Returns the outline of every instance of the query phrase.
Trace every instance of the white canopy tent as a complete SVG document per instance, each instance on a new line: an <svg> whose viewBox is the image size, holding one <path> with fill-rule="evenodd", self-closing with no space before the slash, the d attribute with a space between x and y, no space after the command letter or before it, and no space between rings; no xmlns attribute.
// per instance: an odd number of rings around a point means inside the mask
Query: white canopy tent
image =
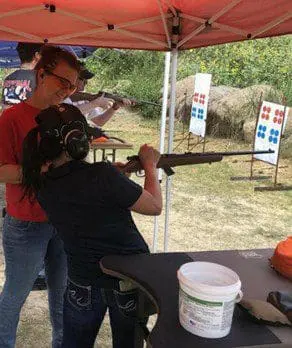
<svg viewBox="0 0 292 348"><path fill-rule="evenodd" d="M78 45L117 48L156 50L171 52L171 80L168 146L168 153L172 152L174 129L175 97L175 91L178 51L193 48L245 40L289 34L292 34L292 4L291 0L145 0L73 0L69 1L59 0L44 2L40 0L1 0L0 5L0 40L36 42L47 42L53 44ZM161 151L163 148L167 103L167 93L170 53L166 57L161 133ZM171 180L168 176L166 186L166 212L164 250L168 249L168 223L170 208L170 194ZM157 234L153 234L155 242ZM157 220L155 225L157 230Z"/></svg>

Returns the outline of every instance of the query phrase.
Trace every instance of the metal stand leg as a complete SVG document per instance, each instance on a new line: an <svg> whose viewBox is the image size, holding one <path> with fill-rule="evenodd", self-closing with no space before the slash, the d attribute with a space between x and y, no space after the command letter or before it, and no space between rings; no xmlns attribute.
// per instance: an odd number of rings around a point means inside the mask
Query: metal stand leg
<svg viewBox="0 0 292 348"><path fill-rule="evenodd" d="M102 149L102 161L105 161L106 160L106 156L105 149Z"/></svg>
<svg viewBox="0 0 292 348"><path fill-rule="evenodd" d="M144 344L144 338L146 342L149 332L149 331L146 325L149 317L145 317L145 296L142 291L138 291L138 299L137 304L138 308L137 313L136 327L135 332L135 348L143 348Z"/></svg>
<svg viewBox="0 0 292 348"><path fill-rule="evenodd" d="M116 149L113 149L112 156L112 161L115 162L116 158Z"/></svg>

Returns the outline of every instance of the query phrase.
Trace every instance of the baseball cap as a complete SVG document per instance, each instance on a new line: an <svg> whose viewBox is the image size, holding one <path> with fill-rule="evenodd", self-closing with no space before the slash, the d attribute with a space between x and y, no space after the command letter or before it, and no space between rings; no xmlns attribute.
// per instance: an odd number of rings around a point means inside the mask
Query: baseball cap
<svg viewBox="0 0 292 348"><path fill-rule="evenodd" d="M100 128L96 127L90 127L87 122L86 118L84 116L78 108L72 105L63 103L56 106L52 106L48 108L41 111L36 118L36 122L38 123L41 128L41 132L47 133L58 130L62 133L62 130L68 129L69 131L73 127L80 127L86 133L89 138L98 138L102 136L107 137ZM69 128L64 126L70 126Z"/></svg>
<svg viewBox="0 0 292 348"><path fill-rule="evenodd" d="M83 62L79 62L80 64L80 69L79 78L85 80L83 79L87 80L92 78L93 76L94 78L94 73L91 72L86 68L84 63Z"/></svg>

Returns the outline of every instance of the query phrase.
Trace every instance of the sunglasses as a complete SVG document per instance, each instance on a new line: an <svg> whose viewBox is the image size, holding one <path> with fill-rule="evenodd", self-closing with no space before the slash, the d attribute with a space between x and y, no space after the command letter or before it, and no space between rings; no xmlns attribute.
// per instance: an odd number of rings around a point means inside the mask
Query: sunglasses
<svg viewBox="0 0 292 348"><path fill-rule="evenodd" d="M45 72L46 74L54 77L58 79L64 89L66 89L70 90L71 93L75 92L77 88L77 86L73 84L67 79L56 74L48 70L45 70Z"/></svg>

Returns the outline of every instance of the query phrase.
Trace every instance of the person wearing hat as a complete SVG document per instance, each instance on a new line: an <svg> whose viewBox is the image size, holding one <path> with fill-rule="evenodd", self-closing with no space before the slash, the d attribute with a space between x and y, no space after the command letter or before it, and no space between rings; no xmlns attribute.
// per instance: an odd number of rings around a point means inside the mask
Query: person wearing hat
<svg viewBox="0 0 292 348"><path fill-rule="evenodd" d="M122 102L117 102L112 99L103 97L103 95L91 101L85 100L87 99L82 100L74 101L74 93L73 95L65 99L63 103L71 104L77 107L85 116L87 120L90 123L96 126L100 127L110 120L115 113L120 107L132 105L133 103L129 99L125 98L122 99ZM80 62L80 67L81 67L78 80L77 87L75 94L76 96L80 92L84 91L85 87L87 84L88 80L94 77L94 74L88 70L85 66L83 62Z"/></svg>

